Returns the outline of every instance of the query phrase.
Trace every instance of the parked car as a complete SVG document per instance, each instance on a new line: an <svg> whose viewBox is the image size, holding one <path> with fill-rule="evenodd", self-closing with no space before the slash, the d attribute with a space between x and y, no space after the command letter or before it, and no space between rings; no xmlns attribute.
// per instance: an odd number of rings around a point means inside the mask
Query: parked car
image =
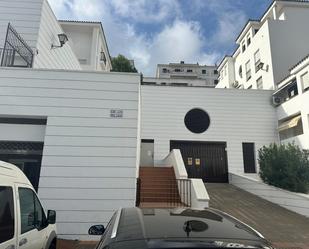
<svg viewBox="0 0 309 249"><path fill-rule="evenodd" d="M105 229L103 225L95 225L89 228L89 235L102 235L101 239L95 248L100 249L126 249L130 248L134 249L155 248L272 248L270 243L258 232L252 228L236 219L220 211L212 209L199 210L191 209L154 209L127 208L116 211Z"/></svg>
<svg viewBox="0 0 309 249"><path fill-rule="evenodd" d="M47 216L34 189L30 182L21 170L17 167L11 164L1 161L0 162L0 249L55 249L57 240L56 231L56 212L48 209Z"/></svg>

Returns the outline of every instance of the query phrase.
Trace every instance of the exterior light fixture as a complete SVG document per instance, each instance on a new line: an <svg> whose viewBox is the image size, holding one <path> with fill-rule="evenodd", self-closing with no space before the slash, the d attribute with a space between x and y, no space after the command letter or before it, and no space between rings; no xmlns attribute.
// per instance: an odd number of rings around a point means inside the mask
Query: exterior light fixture
<svg viewBox="0 0 309 249"><path fill-rule="evenodd" d="M51 47L52 49L55 48L60 48L64 46L64 45L68 40L68 38L66 34L62 33L63 34L58 34L58 37L60 45L61 46L57 45L53 45L52 43Z"/></svg>
<svg viewBox="0 0 309 249"><path fill-rule="evenodd" d="M101 51L100 54L100 61L102 61L106 62L106 57L104 51Z"/></svg>

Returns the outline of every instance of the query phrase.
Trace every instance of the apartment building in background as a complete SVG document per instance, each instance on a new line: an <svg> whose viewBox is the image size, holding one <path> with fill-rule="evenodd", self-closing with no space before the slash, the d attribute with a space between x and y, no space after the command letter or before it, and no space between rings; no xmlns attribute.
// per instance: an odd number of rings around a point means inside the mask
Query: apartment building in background
<svg viewBox="0 0 309 249"><path fill-rule="evenodd" d="M224 58L218 66L219 76L219 84L215 87L222 88L264 89L277 89L277 84L288 75L290 67L307 55L309 51L309 33L305 31L309 20L309 2L305 1L291 0L293 1L278 0L280 1L273 1L269 7L262 16L260 20L249 20L244 27L236 39L236 48L233 54Z"/></svg>
<svg viewBox="0 0 309 249"><path fill-rule="evenodd" d="M145 77L143 82L150 84L166 85L185 86L192 86L211 87L215 87L218 82L218 75L217 66L199 65L198 63L194 64L185 63L183 60L179 63L159 64L158 63L155 77Z"/></svg>
<svg viewBox="0 0 309 249"><path fill-rule="evenodd" d="M236 39L237 48L231 56L225 56L218 67L219 75L219 82L216 88L257 89L268 90L272 88L275 92L271 101L277 110L277 126L279 139L283 143L293 142L305 150L309 150L309 124L308 117L309 113L308 94L308 71L309 33L304 31L307 27L309 20L309 2L295 0L289 1L282 0L278 1L273 1L260 20L249 20Z"/></svg>

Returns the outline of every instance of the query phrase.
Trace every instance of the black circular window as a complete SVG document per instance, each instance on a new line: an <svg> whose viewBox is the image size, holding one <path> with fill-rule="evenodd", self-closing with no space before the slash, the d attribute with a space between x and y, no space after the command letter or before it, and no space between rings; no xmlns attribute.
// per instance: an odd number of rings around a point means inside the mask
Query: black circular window
<svg viewBox="0 0 309 249"><path fill-rule="evenodd" d="M209 116L205 111L201 109L196 108L191 110L186 114L184 121L187 128L189 130L194 133L201 133L205 132L208 128L210 124L210 120Z"/></svg>

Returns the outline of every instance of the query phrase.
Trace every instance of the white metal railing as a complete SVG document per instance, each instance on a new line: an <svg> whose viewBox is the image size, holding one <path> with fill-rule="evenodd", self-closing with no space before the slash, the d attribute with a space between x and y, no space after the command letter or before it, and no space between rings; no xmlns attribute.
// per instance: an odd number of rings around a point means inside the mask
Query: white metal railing
<svg viewBox="0 0 309 249"><path fill-rule="evenodd" d="M203 179L189 178L182 158L182 157L181 153L179 149L173 149L169 154L163 161L163 165L173 166L174 171L175 173L176 179L188 180L191 182L190 187L190 203L186 203L186 201L185 197L181 191L181 188L178 182L178 189L181 200L183 203L194 208L204 208L209 207L209 201L210 199L205 186L202 180Z"/></svg>

